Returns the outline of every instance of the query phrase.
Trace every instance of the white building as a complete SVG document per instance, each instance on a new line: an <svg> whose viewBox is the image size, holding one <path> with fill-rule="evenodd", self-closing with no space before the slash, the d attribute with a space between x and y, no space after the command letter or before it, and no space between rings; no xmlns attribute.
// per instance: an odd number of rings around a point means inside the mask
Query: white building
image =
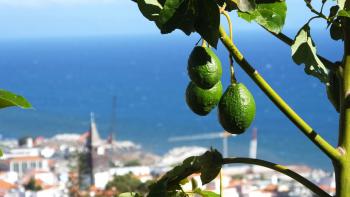
<svg viewBox="0 0 350 197"><path fill-rule="evenodd" d="M99 172L98 172L94 174L95 182L95 187L99 188L100 189L104 189L108 182L112 180L115 175L120 176L125 175L129 173L133 174L136 177L142 182L145 182L149 180L152 180L153 178L151 174L152 169L148 166L134 166L130 167L124 167L112 168L107 171Z"/></svg>
<svg viewBox="0 0 350 197"><path fill-rule="evenodd" d="M14 157L6 159L3 163L8 169L8 171L18 173L19 177L23 176L25 174L30 171L35 170L41 170L48 171L49 169L49 165L48 160L43 158L39 156L27 156L21 157L23 156L19 157Z"/></svg>

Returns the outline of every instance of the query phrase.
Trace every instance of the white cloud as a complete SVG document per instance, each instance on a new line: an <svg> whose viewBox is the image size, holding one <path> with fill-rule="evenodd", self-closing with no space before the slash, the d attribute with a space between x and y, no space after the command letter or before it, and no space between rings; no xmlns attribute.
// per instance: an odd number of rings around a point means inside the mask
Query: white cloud
<svg viewBox="0 0 350 197"><path fill-rule="evenodd" d="M113 4L122 5L128 2L125 1L131 1L129 0L0 0L0 6L4 6L23 7L35 7L56 6L75 6L93 4Z"/></svg>

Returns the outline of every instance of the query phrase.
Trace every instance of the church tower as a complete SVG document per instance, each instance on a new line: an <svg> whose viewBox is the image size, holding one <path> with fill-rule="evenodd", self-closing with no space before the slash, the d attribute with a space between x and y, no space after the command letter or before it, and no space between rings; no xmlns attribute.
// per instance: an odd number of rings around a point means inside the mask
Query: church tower
<svg viewBox="0 0 350 197"><path fill-rule="evenodd" d="M94 185L95 183L94 176L96 169L95 160L96 162L97 156L98 155L100 155L102 147L99 147L102 145L100 137L98 131L94 116L94 113L91 113L90 116L90 128L88 137L86 142L87 154L88 169L90 182L90 185Z"/></svg>

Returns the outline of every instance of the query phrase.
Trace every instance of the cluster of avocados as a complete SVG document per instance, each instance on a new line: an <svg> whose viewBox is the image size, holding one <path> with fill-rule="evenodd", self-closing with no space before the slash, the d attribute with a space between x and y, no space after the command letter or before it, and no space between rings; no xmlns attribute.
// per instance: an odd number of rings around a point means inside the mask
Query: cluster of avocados
<svg viewBox="0 0 350 197"><path fill-rule="evenodd" d="M214 52L209 47L201 46L196 46L191 53L188 60L188 74L191 80L188 85L186 91L186 102L190 109L195 113L201 116L207 115L218 105L218 114L219 122L225 130L233 134L241 134L250 126L255 116L255 110L256 110L254 98L244 84L240 83L231 83L223 94L223 87L221 82L222 72L221 62Z"/></svg>

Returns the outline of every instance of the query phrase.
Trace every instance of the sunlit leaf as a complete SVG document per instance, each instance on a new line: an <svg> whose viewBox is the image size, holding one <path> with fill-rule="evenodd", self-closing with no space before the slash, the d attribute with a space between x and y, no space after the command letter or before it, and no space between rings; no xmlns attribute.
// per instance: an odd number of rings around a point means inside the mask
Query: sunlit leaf
<svg viewBox="0 0 350 197"><path fill-rule="evenodd" d="M337 0L337 3L340 8L340 9L344 9L346 1L347 0Z"/></svg>
<svg viewBox="0 0 350 197"><path fill-rule="evenodd" d="M291 47L292 51L292 56L295 63L299 65L302 64L306 65L305 66L305 72L310 75L317 77L320 81L325 83L328 82L328 70L322 62L318 57L316 51L316 47L311 37L310 32L310 28L307 23L301 29L298 33L295 38L294 43Z"/></svg>
<svg viewBox="0 0 350 197"><path fill-rule="evenodd" d="M349 17L350 17L350 11L342 10L341 9L338 13L338 16Z"/></svg>
<svg viewBox="0 0 350 197"><path fill-rule="evenodd" d="M182 180L178 183L181 185L187 185L185 184L189 183L189 180L186 178Z"/></svg>
<svg viewBox="0 0 350 197"><path fill-rule="evenodd" d="M132 192L128 192L126 193L122 193L117 197L142 197L140 194Z"/></svg>
<svg viewBox="0 0 350 197"><path fill-rule="evenodd" d="M160 14L159 20L156 23L162 34L170 33L176 29L178 29L182 30L185 34L189 35L193 32L195 31L194 27L197 16L198 15L197 10L197 4L196 0L191 0L177 1L176 7L174 1L172 0L167 0L165 3L164 8ZM174 5L167 2L169 1L174 3Z"/></svg>
<svg viewBox="0 0 350 197"><path fill-rule="evenodd" d="M220 195L214 192L210 191L205 191L200 189L196 189L195 191L194 189L194 193L195 193L203 197L220 197Z"/></svg>
<svg viewBox="0 0 350 197"><path fill-rule="evenodd" d="M240 11L244 12L253 11L256 7L255 0L237 0L238 7Z"/></svg>
<svg viewBox="0 0 350 197"><path fill-rule="evenodd" d="M177 10L181 5L184 1L185 0L166 0L166 1L163 8L160 13L157 22L157 24L161 29L167 22L168 24L169 20L173 17Z"/></svg>
<svg viewBox="0 0 350 197"><path fill-rule="evenodd" d="M200 156L193 156L188 158L184 160L182 164L175 167L164 175L156 182L151 185L150 188L149 196L161 197L169 195L169 192L177 192L182 190L180 185L183 180L192 174L197 173L201 173L201 178L203 185L215 179L220 171L222 164L222 157L220 153L216 150L210 150Z"/></svg>
<svg viewBox="0 0 350 197"><path fill-rule="evenodd" d="M251 12L239 12L239 16L244 19L250 22L254 20L259 24L263 26L267 29L272 32L277 33L281 32L282 29L284 25L286 17L287 9L286 3L284 1L282 2L267 3L257 4L257 5L255 10Z"/></svg>
<svg viewBox="0 0 350 197"><path fill-rule="evenodd" d="M32 107L30 103L23 97L19 95L17 95L11 92L4 90L0 89L0 108L4 108L14 106L21 107L19 108L27 109Z"/></svg>

